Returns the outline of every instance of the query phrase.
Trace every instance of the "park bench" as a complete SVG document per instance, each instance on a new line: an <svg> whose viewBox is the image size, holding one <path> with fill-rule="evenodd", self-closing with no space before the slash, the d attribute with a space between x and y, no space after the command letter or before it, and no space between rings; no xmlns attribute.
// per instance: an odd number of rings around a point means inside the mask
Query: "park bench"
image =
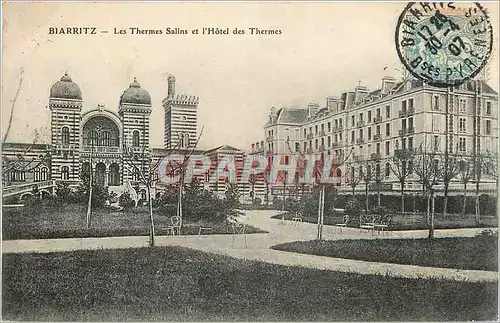
<svg viewBox="0 0 500 323"><path fill-rule="evenodd" d="M364 215L364 214L360 216L360 224L359 228L361 229L360 233L363 231L361 230L371 231L372 235L374 233L375 225L375 220L374 216L370 215Z"/></svg>
<svg viewBox="0 0 500 323"><path fill-rule="evenodd" d="M343 216L343 222L335 224L335 225L341 234L342 231L342 228L347 227L347 224L349 220L349 214L348 216L347 214Z"/></svg>

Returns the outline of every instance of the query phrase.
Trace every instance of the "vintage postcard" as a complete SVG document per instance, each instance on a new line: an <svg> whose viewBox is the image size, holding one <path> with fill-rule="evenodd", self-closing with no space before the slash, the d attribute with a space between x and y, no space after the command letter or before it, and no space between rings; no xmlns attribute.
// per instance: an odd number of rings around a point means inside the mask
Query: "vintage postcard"
<svg viewBox="0 0 500 323"><path fill-rule="evenodd" d="M3 2L2 7L1 157L2 177L2 321L498 321L498 121L499 75L498 54L499 2L69 2Z"/></svg>

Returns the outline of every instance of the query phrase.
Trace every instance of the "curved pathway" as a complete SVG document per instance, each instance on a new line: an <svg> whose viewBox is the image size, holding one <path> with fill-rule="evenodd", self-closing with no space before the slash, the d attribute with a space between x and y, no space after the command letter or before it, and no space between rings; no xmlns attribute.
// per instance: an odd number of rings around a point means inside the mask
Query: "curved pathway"
<svg viewBox="0 0 500 323"><path fill-rule="evenodd" d="M315 239L317 231L317 226L309 223L295 223L270 218L278 211L261 210L243 211L246 215L243 219L245 223L270 232L265 234L231 235L174 236L161 236L156 238L158 246L181 246L218 254L222 254L241 259L256 260L277 264L347 272L354 272L364 274L378 274L402 277L420 278L425 277L469 281L498 281L498 272L427 267L385 263L381 263L294 253L270 249L270 246L286 242ZM25 252L52 252L87 249L103 249L145 247L148 243L148 237L111 237L107 238L84 238L33 240L21 240L3 241L2 248L2 253ZM328 240L348 239L410 238L426 237L427 231L421 230L398 232L392 232L387 235L381 235L366 233L354 228L346 228L340 233L333 226L324 226L323 237ZM463 236L474 236L483 229L458 229L454 230L435 230L436 237Z"/></svg>

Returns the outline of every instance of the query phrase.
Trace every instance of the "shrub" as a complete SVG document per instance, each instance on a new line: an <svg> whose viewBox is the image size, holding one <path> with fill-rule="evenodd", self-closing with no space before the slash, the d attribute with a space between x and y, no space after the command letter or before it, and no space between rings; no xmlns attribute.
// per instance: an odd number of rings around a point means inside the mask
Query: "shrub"
<svg viewBox="0 0 500 323"><path fill-rule="evenodd" d="M285 201L285 209L286 211L290 211L294 212L299 211L299 204L296 199L291 198L287 198Z"/></svg>
<svg viewBox="0 0 500 323"><path fill-rule="evenodd" d="M279 197L275 195L274 194L272 204L277 207L282 207L282 199Z"/></svg>
<svg viewBox="0 0 500 323"><path fill-rule="evenodd" d="M261 199L257 197L258 198L254 198L253 203L255 205L261 205L262 203Z"/></svg>
<svg viewBox="0 0 500 323"><path fill-rule="evenodd" d="M11 196L7 197L4 197L3 200L3 205L6 205L19 204L19 198L16 196Z"/></svg>
<svg viewBox="0 0 500 323"><path fill-rule="evenodd" d="M346 214L353 218L358 218L361 214L363 211L363 210L360 204L355 198L351 198L351 199L347 201L345 209L345 214Z"/></svg>
<svg viewBox="0 0 500 323"><path fill-rule="evenodd" d="M59 182L57 185L56 190L56 194L59 200L66 203L73 203L77 201L78 199L75 195L75 193L70 187L68 183L63 182Z"/></svg>
<svg viewBox="0 0 500 323"><path fill-rule="evenodd" d="M240 204L239 199L241 195L239 191L238 186L235 184L229 183L227 186L225 194L225 202L229 208L235 208Z"/></svg>
<svg viewBox="0 0 500 323"><path fill-rule="evenodd" d="M123 192L119 197L119 205L125 209L127 209L131 208L135 206L135 201L131 198L129 193L127 192Z"/></svg>

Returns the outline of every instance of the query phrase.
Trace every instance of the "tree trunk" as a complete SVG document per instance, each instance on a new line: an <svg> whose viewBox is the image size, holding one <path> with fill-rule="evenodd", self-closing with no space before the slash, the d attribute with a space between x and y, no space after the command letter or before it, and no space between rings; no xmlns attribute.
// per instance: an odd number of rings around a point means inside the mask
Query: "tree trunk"
<svg viewBox="0 0 500 323"><path fill-rule="evenodd" d="M427 224L429 228L430 231L430 202L431 198L430 194L427 194L427 207L426 218Z"/></svg>
<svg viewBox="0 0 500 323"><path fill-rule="evenodd" d="M480 186L476 185L475 200L475 220L477 227L480 223L480 211L479 194L479 187Z"/></svg>
<svg viewBox="0 0 500 323"><path fill-rule="evenodd" d="M444 184L444 199L443 204L444 202L443 209L443 213L444 217L447 213L447 212L448 196L449 182Z"/></svg>
<svg viewBox="0 0 500 323"><path fill-rule="evenodd" d="M317 228L317 239L320 240L321 240L321 220L322 206L322 202L323 190L320 190L319 194L318 205L318 209Z"/></svg>
<svg viewBox="0 0 500 323"><path fill-rule="evenodd" d="M401 213L404 214L404 182L401 182Z"/></svg>
<svg viewBox="0 0 500 323"><path fill-rule="evenodd" d="M376 185L377 189L377 205L380 209L381 205L381 192L380 187L381 183L379 182L378 181Z"/></svg>
<svg viewBox="0 0 500 323"><path fill-rule="evenodd" d="M365 186L365 213L368 214L369 205L368 188L368 184L366 181Z"/></svg>
<svg viewBox="0 0 500 323"><path fill-rule="evenodd" d="M466 194L467 186L467 182L465 182L464 185L463 201L462 208L462 216L465 216L466 208Z"/></svg>
<svg viewBox="0 0 500 323"><path fill-rule="evenodd" d="M429 234L428 238L431 239L435 238L434 237L434 219L435 201L435 197L434 192L431 193L432 197L432 206L430 222L429 230Z"/></svg>
<svg viewBox="0 0 500 323"><path fill-rule="evenodd" d="M155 245L155 230L153 212L153 206L151 193L151 189L149 183L147 186L146 184L148 197L149 205L150 227L150 238L149 245L150 247L154 247Z"/></svg>
<svg viewBox="0 0 500 323"><path fill-rule="evenodd" d="M90 162L90 166L89 185L89 196L87 209L86 218L87 229L90 229L91 225L92 202L93 185L92 184L93 180L92 171L93 173L92 166L92 159Z"/></svg>

